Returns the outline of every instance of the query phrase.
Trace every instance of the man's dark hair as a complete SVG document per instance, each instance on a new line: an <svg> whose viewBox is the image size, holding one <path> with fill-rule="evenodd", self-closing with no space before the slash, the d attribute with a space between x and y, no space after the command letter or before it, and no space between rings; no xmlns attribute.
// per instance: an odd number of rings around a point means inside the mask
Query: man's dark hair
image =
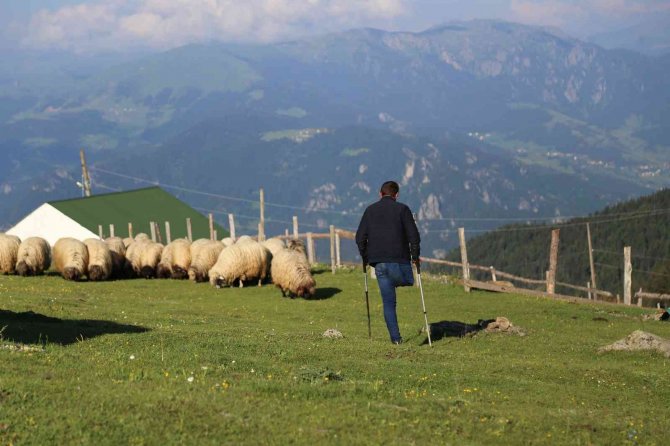
<svg viewBox="0 0 670 446"><path fill-rule="evenodd" d="M380 193L384 196L395 196L399 191L399 185L394 181L388 181L384 183L383 183L380 189Z"/></svg>

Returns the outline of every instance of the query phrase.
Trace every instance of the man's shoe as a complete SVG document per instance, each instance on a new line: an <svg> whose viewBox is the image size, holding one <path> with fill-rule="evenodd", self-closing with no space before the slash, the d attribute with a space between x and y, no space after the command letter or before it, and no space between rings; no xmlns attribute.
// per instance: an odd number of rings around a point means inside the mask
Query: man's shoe
<svg viewBox="0 0 670 446"><path fill-rule="evenodd" d="M403 343L403 339L401 337L401 339L393 341L392 342L393 344L398 345Z"/></svg>

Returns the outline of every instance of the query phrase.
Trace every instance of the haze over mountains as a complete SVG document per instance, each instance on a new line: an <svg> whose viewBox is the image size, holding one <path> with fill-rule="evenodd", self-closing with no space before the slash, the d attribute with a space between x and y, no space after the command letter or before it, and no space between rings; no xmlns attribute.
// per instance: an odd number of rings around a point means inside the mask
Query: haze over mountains
<svg viewBox="0 0 670 446"><path fill-rule="evenodd" d="M265 187L268 201L290 206L269 208L270 217L284 222L297 213L305 224L355 227L362 208L374 199L379 183L391 177L402 181L402 198L416 210L431 253L440 254L455 237L449 230L464 225L482 231L502 222L457 220L461 218L532 218L582 214L626 198L647 193L670 184L670 113L670 56L647 56L630 51L610 50L535 27L504 22L479 20L452 23L416 33L362 29L276 44L254 45L191 45L156 54L91 56L15 53L0 68L0 172L0 227L11 225L43 200L77 196L78 149L87 148L98 193L146 185L108 172L244 199L256 199L258 187ZM252 216L257 212L249 203L171 190L199 208ZM277 223L274 233L287 225Z"/></svg>

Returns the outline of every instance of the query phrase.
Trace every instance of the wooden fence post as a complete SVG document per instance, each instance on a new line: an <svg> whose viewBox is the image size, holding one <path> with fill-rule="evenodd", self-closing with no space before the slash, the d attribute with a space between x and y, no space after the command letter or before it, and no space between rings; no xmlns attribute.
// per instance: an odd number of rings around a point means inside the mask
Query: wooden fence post
<svg viewBox="0 0 670 446"><path fill-rule="evenodd" d="M215 228L214 233L214 241L217 241L218 239L218 232Z"/></svg>
<svg viewBox="0 0 670 446"><path fill-rule="evenodd" d="M625 305L632 305L632 271L631 252L631 248L632 247L628 246L624 248L624 281L623 300Z"/></svg>
<svg viewBox="0 0 670 446"><path fill-rule="evenodd" d="M231 214L228 214L229 222L229 226L230 236L233 241L236 241L234 216L231 212Z"/></svg>
<svg viewBox="0 0 670 446"><path fill-rule="evenodd" d="M298 217L297 216L293 216L292 218L293 224L293 238L298 239L299 237Z"/></svg>
<svg viewBox="0 0 670 446"><path fill-rule="evenodd" d="M557 267L558 252L560 229L553 229L551 235L550 255L549 260L549 270L547 276L547 294L555 294L556 271Z"/></svg>
<svg viewBox="0 0 670 446"><path fill-rule="evenodd" d="M159 224L156 222L154 222L156 236L156 240L158 243L163 244L163 242Z"/></svg>
<svg viewBox="0 0 670 446"><path fill-rule="evenodd" d="M308 260L310 264L314 264L315 262L315 251L314 242L312 234L312 232L308 232L307 235L307 246Z"/></svg>
<svg viewBox="0 0 670 446"><path fill-rule="evenodd" d="M99 238L102 240L104 240L103 228L102 225L98 225Z"/></svg>
<svg viewBox="0 0 670 446"><path fill-rule="evenodd" d="M156 242L156 230L155 223L152 221L150 221L150 228L151 238L153 242Z"/></svg>
<svg viewBox="0 0 670 446"><path fill-rule="evenodd" d="M170 222L166 220L165 224L166 240L168 244L172 242L171 233Z"/></svg>
<svg viewBox="0 0 670 446"><path fill-rule="evenodd" d="M592 281L587 281L586 286L587 290L588 300L592 300L591 282Z"/></svg>
<svg viewBox="0 0 670 446"><path fill-rule="evenodd" d="M495 269L493 266L490 266L491 277L493 282L497 282L496 270Z"/></svg>
<svg viewBox="0 0 670 446"><path fill-rule="evenodd" d="M115 228L114 224L111 224L109 225L110 237L115 237Z"/></svg>
<svg viewBox="0 0 670 446"><path fill-rule="evenodd" d="M260 218L258 234L258 242L265 240L265 220L264 216L265 214L264 210L265 206L264 194L264 190L262 187L260 190Z"/></svg>
<svg viewBox="0 0 670 446"><path fill-rule="evenodd" d="M334 275L335 274L336 266L335 243L335 229L334 225L330 225L329 229L330 235L330 249L331 267L331 271Z"/></svg>
<svg viewBox="0 0 670 446"><path fill-rule="evenodd" d="M214 214L210 213L208 215L209 224L209 228L210 240L214 240L214 222L213 215Z"/></svg>
<svg viewBox="0 0 670 446"><path fill-rule="evenodd" d="M189 218L186 219L187 234L188 240L192 242L193 241L192 228L191 219Z"/></svg>
<svg viewBox="0 0 670 446"><path fill-rule="evenodd" d="M339 269L341 266L341 238L339 232L335 232L335 238L336 258L336 265Z"/></svg>
<svg viewBox="0 0 670 446"><path fill-rule="evenodd" d="M470 292L470 286L467 284L470 279L470 273L468 260L467 255L467 249L465 236L465 232L464 228L459 228L458 230L460 246L461 258L462 267L463 273L463 277L464 289L466 292Z"/></svg>
<svg viewBox="0 0 670 446"><path fill-rule="evenodd" d="M289 237L289 229L287 228L285 228L285 233L284 235L287 240Z"/></svg>
<svg viewBox="0 0 670 446"><path fill-rule="evenodd" d="M592 243L590 228L590 224L588 223L586 224L587 230L588 246L589 254L589 258L591 281L591 287L594 289L593 296L594 300L597 300L598 298L597 292L595 290L597 290L596 279L596 273L594 263Z"/></svg>
<svg viewBox="0 0 670 446"><path fill-rule="evenodd" d="M129 238L133 238L133 226L132 222L129 222L128 225L128 236Z"/></svg>

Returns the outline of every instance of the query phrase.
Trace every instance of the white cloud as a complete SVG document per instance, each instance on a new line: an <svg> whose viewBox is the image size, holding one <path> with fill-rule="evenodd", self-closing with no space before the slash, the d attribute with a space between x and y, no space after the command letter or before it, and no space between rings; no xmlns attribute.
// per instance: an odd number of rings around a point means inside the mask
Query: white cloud
<svg viewBox="0 0 670 446"><path fill-rule="evenodd" d="M207 40L264 41L293 37L306 29L319 29L327 31L344 27L355 27L374 21L390 20L405 13L405 0L108 0L97 2L89 2L60 8L54 11L42 10L34 14L24 35L23 45L38 48L56 48L80 51L106 50L136 46L158 48L167 48Z"/></svg>
<svg viewBox="0 0 670 446"><path fill-rule="evenodd" d="M670 3L666 0L511 0L510 9L513 15L511 19L526 23L559 26L566 26L576 21L606 19L612 20L628 18L635 15L650 14L670 11Z"/></svg>

